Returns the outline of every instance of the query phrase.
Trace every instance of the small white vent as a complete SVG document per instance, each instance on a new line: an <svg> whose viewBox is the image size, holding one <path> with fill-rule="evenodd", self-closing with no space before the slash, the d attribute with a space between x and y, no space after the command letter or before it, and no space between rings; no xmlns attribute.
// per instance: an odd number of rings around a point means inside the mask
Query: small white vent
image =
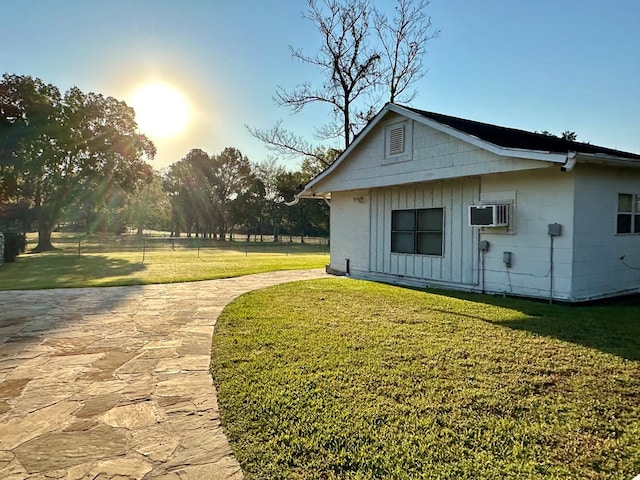
<svg viewBox="0 0 640 480"><path fill-rule="evenodd" d="M488 204L484 205L479 205L469 206L469 226L486 227L504 227L509 225L509 213L510 205L506 204Z"/></svg>
<svg viewBox="0 0 640 480"><path fill-rule="evenodd" d="M396 155L404 153L405 149L405 129L404 125L392 128L389 132L389 155Z"/></svg>

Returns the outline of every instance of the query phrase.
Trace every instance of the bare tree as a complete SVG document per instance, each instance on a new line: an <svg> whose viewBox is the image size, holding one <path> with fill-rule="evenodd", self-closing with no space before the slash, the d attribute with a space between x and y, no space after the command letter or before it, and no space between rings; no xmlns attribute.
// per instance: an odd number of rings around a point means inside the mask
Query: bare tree
<svg viewBox="0 0 640 480"><path fill-rule="evenodd" d="M375 10L375 27L382 53L382 62L385 68L381 75L389 95L389 102L400 100L407 103L413 100L417 94L415 90L409 94L406 90L426 74L422 59L426 52L426 47L428 42L439 35L439 31L432 29L431 17L426 14L427 7L431 3L427 0L397 0L395 14L391 19L379 10ZM406 93L407 97L400 97Z"/></svg>
<svg viewBox="0 0 640 480"><path fill-rule="evenodd" d="M426 73L421 59L426 51L426 43L440 33L431 31L431 19L425 13L429 0L397 0L396 13L391 19L370 5L369 0L307 0L308 8L303 17L311 21L321 35L322 43L316 55L309 55L298 49L290 48L293 58L303 63L317 66L324 79L321 85L301 84L291 92L280 86L274 99L278 105L292 108L295 114L309 104L318 102L328 105L332 112L330 121L316 129L316 138L323 140L342 138L344 148L348 147L356 134L380 107L387 89L391 101L395 101ZM247 127L251 134L281 155L291 157L307 157L326 165L330 158L317 154L318 149L302 138L283 128L280 122L270 130L260 130ZM414 93L402 98L408 102L415 97Z"/></svg>
<svg viewBox="0 0 640 480"><path fill-rule="evenodd" d="M348 0L344 3L338 0L324 0L321 7L316 0L308 0L308 11L303 15L316 26L322 37L323 43L319 51L313 57L291 47L292 58L319 67L326 80L319 88L307 83L300 85L291 93L279 87L275 100L279 105L291 107L296 113L308 104L316 102L327 103L332 109L335 121L323 127L319 132L322 137L329 138L343 137L346 149L357 129L356 117L352 113L354 103L359 97L374 88L378 82L380 54L370 48L370 18L371 9L367 0Z"/></svg>

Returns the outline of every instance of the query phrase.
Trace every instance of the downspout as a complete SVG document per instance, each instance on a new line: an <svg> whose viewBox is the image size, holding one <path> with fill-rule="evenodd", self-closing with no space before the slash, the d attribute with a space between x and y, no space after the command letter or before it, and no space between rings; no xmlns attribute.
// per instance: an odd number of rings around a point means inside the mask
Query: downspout
<svg viewBox="0 0 640 480"><path fill-rule="evenodd" d="M576 152L574 151L568 151L565 164L561 167L561 171L565 172L569 172L570 171L575 167L576 161Z"/></svg>
<svg viewBox="0 0 640 480"><path fill-rule="evenodd" d="M285 204L287 207L291 207L296 205L299 203L300 199L300 197L296 197L290 202L285 202ZM325 196L322 197L325 203L330 207L330 199L329 199Z"/></svg>

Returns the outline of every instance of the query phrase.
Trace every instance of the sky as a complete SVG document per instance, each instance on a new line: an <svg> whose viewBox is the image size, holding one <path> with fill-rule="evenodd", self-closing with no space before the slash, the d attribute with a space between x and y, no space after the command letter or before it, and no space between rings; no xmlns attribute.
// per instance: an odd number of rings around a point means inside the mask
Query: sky
<svg viewBox="0 0 640 480"><path fill-rule="evenodd" d="M73 87L114 97L132 104L135 93L143 86L155 83L169 85L181 95L189 111L183 129L173 135L160 137L148 133L158 150L153 166L160 170L184 157L194 147L215 155L227 147L236 147L253 162L261 162L275 155L249 133L246 126L267 130L281 119L283 126L319 145L328 145L313 138L315 128L321 126L330 113L325 107L313 106L296 115L272 101L278 86L290 89L306 81L316 85L323 78L316 69L291 59L290 45L313 55L322 40L311 23L302 17L307 2L301 0L0 0L0 32L0 72L35 76L63 91ZM427 12L440 35L429 42L424 60L428 73L414 86L418 93L411 107L521 129L559 134L566 130L575 131L581 141L640 154L640 1L636 0L432 0ZM277 160L289 169L299 168L300 160ZM372 1L382 9L393 7L392 0Z"/></svg>

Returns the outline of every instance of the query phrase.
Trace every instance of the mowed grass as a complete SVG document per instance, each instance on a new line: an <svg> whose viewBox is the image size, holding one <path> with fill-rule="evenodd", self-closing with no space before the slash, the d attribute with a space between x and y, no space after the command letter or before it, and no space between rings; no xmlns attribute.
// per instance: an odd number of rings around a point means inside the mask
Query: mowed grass
<svg viewBox="0 0 640 480"><path fill-rule="evenodd" d="M130 285L204 280L281 270L320 268L329 262L329 255L315 246L298 245L293 247L269 248L258 251L241 248L208 248L198 251L194 248L181 248L144 251L144 261L142 251L120 251L97 253L83 253L79 256L73 253L61 251L36 254L21 254L16 262L0 265L0 290Z"/></svg>
<svg viewBox="0 0 640 480"><path fill-rule="evenodd" d="M249 479L631 479L640 472L640 313L638 305L573 307L474 295L449 296L348 279L326 279L288 284L246 294L227 306L218 320L213 340L212 375L217 386L223 422L234 452Z"/></svg>

